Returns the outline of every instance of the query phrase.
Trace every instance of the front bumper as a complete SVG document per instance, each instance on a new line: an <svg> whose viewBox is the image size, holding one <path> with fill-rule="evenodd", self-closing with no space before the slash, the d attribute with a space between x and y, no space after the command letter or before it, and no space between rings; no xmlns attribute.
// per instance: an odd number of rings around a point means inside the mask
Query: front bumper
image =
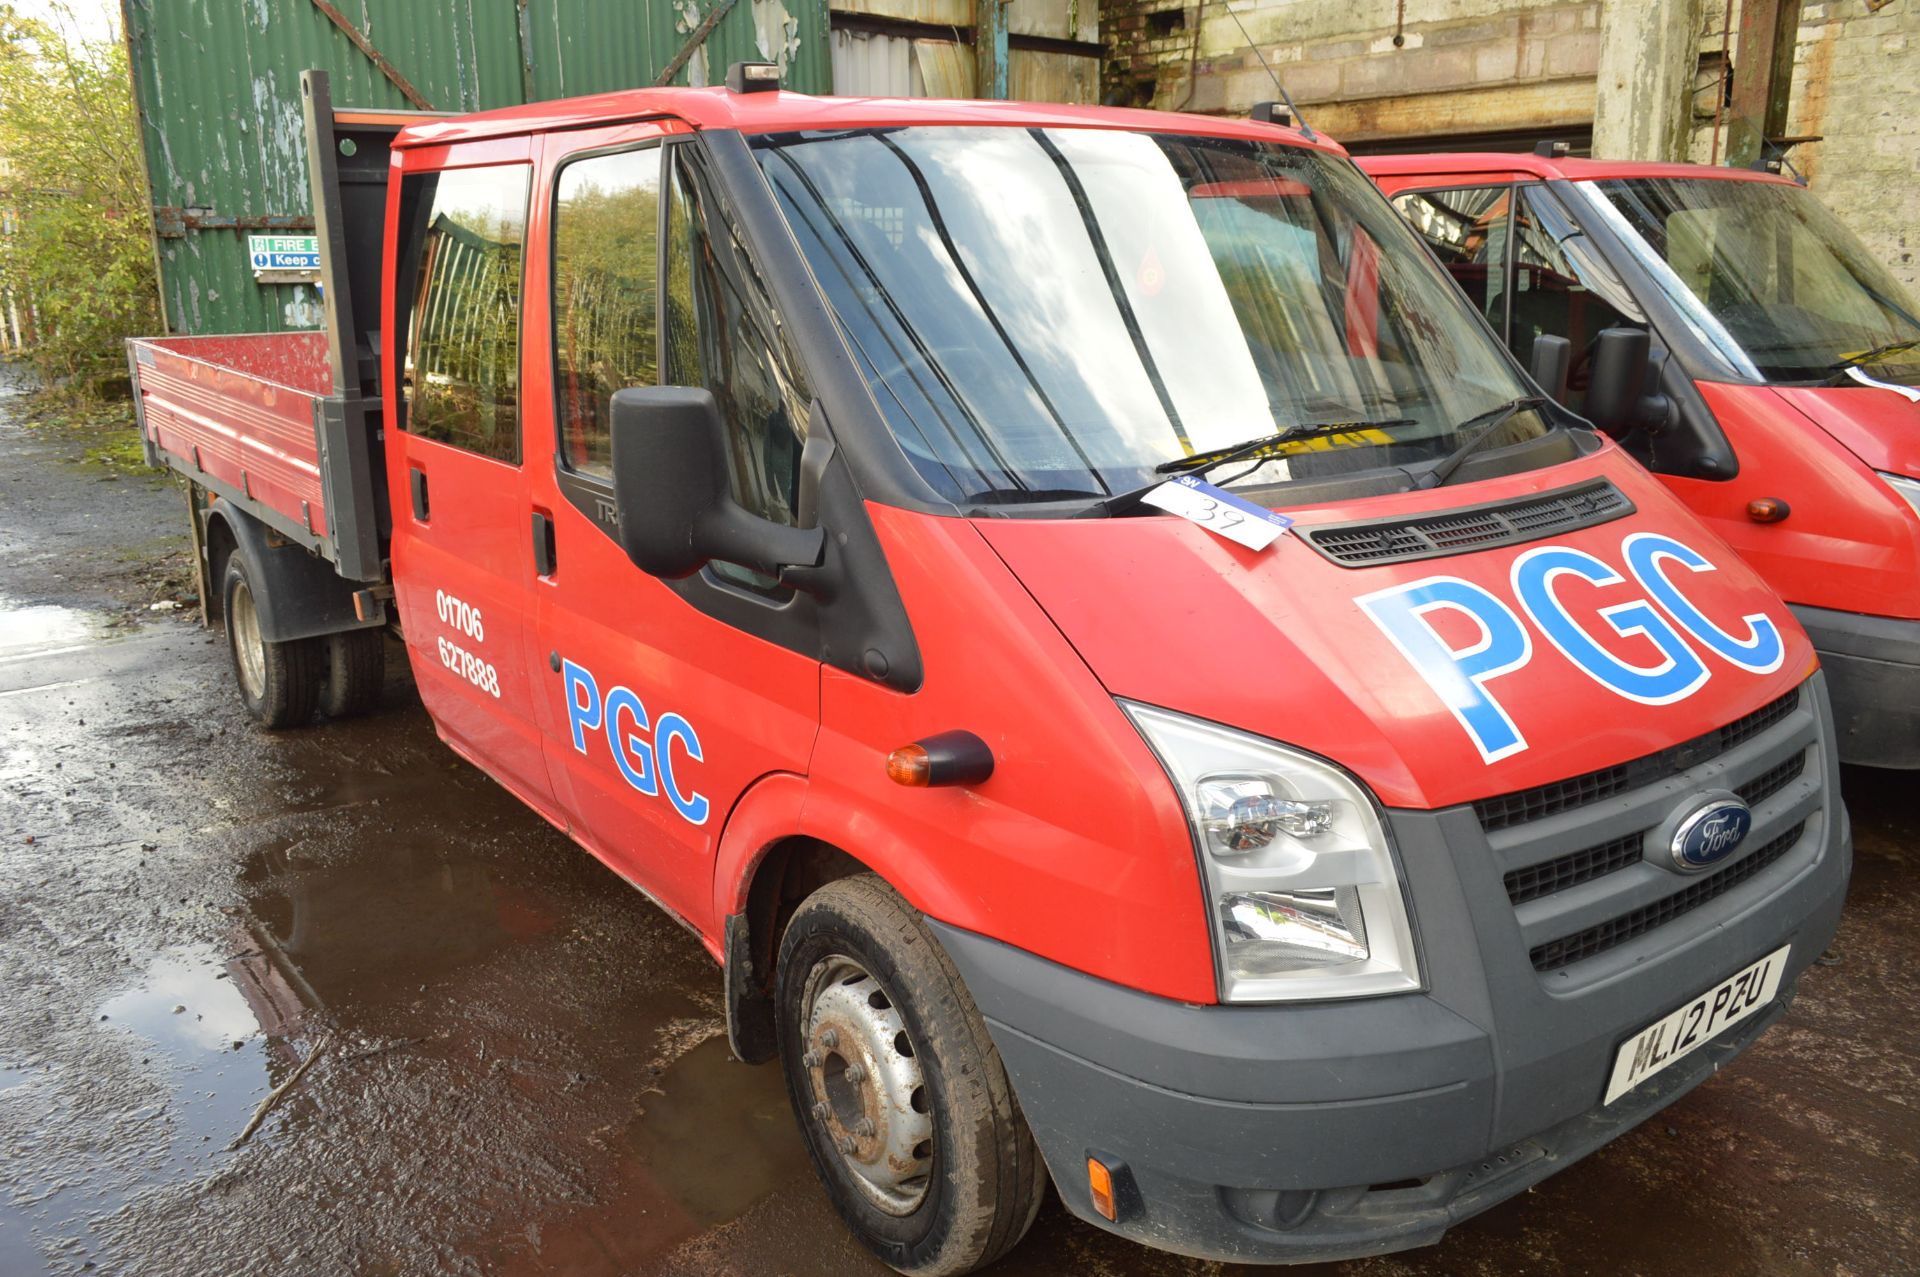
<svg viewBox="0 0 1920 1277"><path fill-rule="evenodd" d="M1629 1129L1704 1080L1783 1013L1801 974L1835 934L1850 866L1850 843L1817 675L1791 712L1734 741L1720 756L1578 808L1499 826L1476 807L1388 813L1421 936L1428 990L1420 994L1294 1006L1197 1006L1167 1001L1087 976L972 933L932 923L982 1011L1064 1201L1081 1218L1158 1248L1223 1261L1303 1262L1373 1255L1433 1243L1450 1226L1528 1187ZM1704 788L1750 786L1769 777L1748 848L1711 874L1684 878L1647 860L1514 904L1512 872L1642 822ZM1608 1106L1600 1105L1616 1048L1631 1035L1782 943L1793 946L1776 1003ZM1598 949L1556 947L1556 938L1602 917L1664 917ZM1092 1211L1084 1165L1090 1154L1115 1169L1121 1219L1111 1224ZM1727 884L1674 915L1652 914L1720 873ZM1782 783L1781 757L1798 757L1804 770Z"/></svg>
<svg viewBox="0 0 1920 1277"><path fill-rule="evenodd" d="M1792 611L1808 633L1820 657L1833 705L1840 758L1847 763L1895 769L1920 769L1920 621L1869 615L1792 605Z"/></svg>

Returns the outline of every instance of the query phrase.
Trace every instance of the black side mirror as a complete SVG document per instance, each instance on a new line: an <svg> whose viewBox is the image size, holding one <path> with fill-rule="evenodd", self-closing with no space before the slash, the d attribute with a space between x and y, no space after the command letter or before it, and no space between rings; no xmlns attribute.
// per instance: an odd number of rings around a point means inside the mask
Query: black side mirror
<svg viewBox="0 0 1920 1277"><path fill-rule="evenodd" d="M1530 371L1532 378L1545 394L1557 402L1565 402L1571 365L1572 345L1568 338L1540 332L1535 337L1531 350Z"/></svg>
<svg viewBox="0 0 1920 1277"><path fill-rule="evenodd" d="M665 578L686 577L716 558L776 576L785 568L819 565L825 540L821 528L797 529L755 515L734 501L726 458L726 424L710 391L703 388L668 387L627 388L614 394L611 404L611 457L620 542L630 559L648 574Z"/></svg>
<svg viewBox="0 0 1920 1277"><path fill-rule="evenodd" d="M1615 327L1602 330L1597 337L1583 409L1585 417L1608 435L1621 436L1640 424L1643 395L1646 387L1649 353L1649 333L1644 329Z"/></svg>

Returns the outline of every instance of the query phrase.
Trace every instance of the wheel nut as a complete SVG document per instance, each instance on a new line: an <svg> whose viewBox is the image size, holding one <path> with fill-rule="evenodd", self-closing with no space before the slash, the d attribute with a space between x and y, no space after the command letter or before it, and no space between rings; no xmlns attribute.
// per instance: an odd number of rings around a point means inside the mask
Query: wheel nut
<svg viewBox="0 0 1920 1277"><path fill-rule="evenodd" d="M820 1044L829 1050L837 1049L838 1037L837 1030L829 1028L820 1033Z"/></svg>
<svg viewBox="0 0 1920 1277"><path fill-rule="evenodd" d="M815 1103L811 1111L813 1116L818 1120L824 1122L828 1120L831 1110L829 1103L823 1100Z"/></svg>
<svg viewBox="0 0 1920 1277"><path fill-rule="evenodd" d="M875 1134L876 1129L875 1125L871 1119L862 1117L853 1129L855 1134L863 1138L870 1137Z"/></svg>
<svg viewBox="0 0 1920 1277"><path fill-rule="evenodd" d="M822 1058L819 1052L810 1050L801 1057L802 1066L808 1069L818 1068L822 1062Z"/></svg>
<svg viewBox="0 0 1920 1277"><path fill-rule="evenodd" d="M864 1067L857 1063L848 1065L844 1072L845 1080L851 1084L857 1084L863 1081L866 1075Z"/></svg>
<svg viewBox="0 0 1920 1277"><path fill-rule="evenodd" d="M853 1136L843 1135L837 1140L836 1145L841 1154L850 1155L855 1151L856 1144Z"/></svg>

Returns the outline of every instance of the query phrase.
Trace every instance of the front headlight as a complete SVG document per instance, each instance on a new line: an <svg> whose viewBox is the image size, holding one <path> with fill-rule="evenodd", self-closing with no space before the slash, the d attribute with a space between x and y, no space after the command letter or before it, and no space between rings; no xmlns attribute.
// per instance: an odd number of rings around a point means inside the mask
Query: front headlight
<svg viewBox="0 0 1920 1277"><path fill-rule="evenodd" d="M1920 480L1900 475L1876 471L1877 476L1910 506L1916 513L1920 515Z"/></svg>
<svg viewBox="0 0 1920 1277"><path fill-rule="evenodd" d="M1259 1002L1362 997L1417 989L1419 977L1401 883L1375 805L1355 780L1330 763L1252 735L1168 711L1121 700L1122 707L1156 753L1181 795L1199 852L1224 1002Z"/></svg>

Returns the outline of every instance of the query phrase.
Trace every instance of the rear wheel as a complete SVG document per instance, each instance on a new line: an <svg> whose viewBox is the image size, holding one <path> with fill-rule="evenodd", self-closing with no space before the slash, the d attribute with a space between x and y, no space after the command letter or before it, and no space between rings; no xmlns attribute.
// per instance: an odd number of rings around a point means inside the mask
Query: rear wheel
<svg viewBox="0 0 1920 1277"><path fill-rule="evenodd" d="M329 719L348 718L367 714L379 705L385 681L385 637L379 629L360 629L328 635L322 640L325 651L325 683L320 695L319 709Z"/></svg>
<svg viewBox="0 0 1920 1277"><path fill-rule="evenodd" d="M271 642L262 637L255 593L242 556L236 553L228 558L222 594L223 612L229 647L242 699L249 713L264 726L275 729L302 726L312 718L321 686L323 652L317 639Z"/></svg>
<svg viewBox="0 0 1920 1277"><path fill-rule="evenodd" d="M858 875L826 885L800 905L782 939L777 981L782 1067L814 1166L837 1209L862 1243L898 1271L925 1277L967 1273L1002 1256L1026 1234L1041 1203L1047 1175L987 1029L954 967L913 909L874 875Z"/></svg>

